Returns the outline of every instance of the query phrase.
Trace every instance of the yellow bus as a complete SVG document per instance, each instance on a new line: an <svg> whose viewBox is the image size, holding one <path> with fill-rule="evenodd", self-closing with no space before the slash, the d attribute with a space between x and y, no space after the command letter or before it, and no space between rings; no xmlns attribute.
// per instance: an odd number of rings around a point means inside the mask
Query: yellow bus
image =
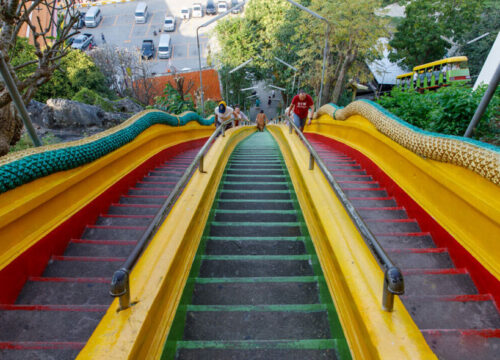
<svg viewBox="0 0 500 360"><path fill-rule="evenodd" d="M413 68L414 84L416 90L421 91L438 88L442 86L447 86L451 83L460 81L463 82L470 81L470 75L467 62L468 62L468 58L464 56L458 56L444 59L437 61L417 66Z"/></svg>
<svg viewBox="0 0 500 360"><path fill-rule="evenodd" d="M396 86L402 91L414 90L414 83L413 78L414 74L415 73L411 72L409 73L403 74L396 77Z"/></svg>

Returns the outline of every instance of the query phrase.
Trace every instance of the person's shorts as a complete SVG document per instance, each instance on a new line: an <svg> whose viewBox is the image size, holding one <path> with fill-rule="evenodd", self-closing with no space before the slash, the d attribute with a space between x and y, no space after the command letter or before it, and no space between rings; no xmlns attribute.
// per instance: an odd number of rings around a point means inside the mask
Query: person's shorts
<svg viewBox="0 0 500 360"><path fill-rule="evenodd" d="M296 126L301 129L301 128L305 126L306 118L307 117L302 118L302 119L295 113L293 113L293 121Z"/></svg>

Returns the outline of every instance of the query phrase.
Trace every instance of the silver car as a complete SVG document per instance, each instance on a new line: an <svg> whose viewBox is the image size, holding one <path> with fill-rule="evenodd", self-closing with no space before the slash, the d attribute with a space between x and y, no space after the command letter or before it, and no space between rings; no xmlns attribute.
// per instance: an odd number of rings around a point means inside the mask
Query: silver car
<svg viewBox="0 0 500 360"><path fill-rule="evenodd" d="M163 28L164 31L175 31L176 20L175 17L171 16L165 16Z"/></svg>

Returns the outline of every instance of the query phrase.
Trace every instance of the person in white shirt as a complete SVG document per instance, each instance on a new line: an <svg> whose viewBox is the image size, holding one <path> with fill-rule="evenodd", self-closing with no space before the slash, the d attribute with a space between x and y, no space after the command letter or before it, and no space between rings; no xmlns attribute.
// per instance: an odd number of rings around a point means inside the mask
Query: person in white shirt
<svg viewBox="0 0 500 360"><path fill-rule="evenodd" d="M233 114L235 121L235 126L238 126L240 120L242 121L244 120L249 121L248 117L242 112L241 113L241 109L239 105L235 105L235 106Z"/></svg>
<svg viewBox="0 0 500 360"><path fill-rule="evenodd" d="M220 126L222 123L232 118L233 118L233 112L234 112L233 108L227 106L225 102L226 101L221 101L215 109L214 111L215 115L215 121L216 127Z"/></svg>

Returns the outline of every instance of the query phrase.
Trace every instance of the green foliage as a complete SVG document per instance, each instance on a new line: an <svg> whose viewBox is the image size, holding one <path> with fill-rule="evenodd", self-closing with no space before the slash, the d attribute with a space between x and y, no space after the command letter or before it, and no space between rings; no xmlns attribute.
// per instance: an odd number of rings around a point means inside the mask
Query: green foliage
<svg viewBox="0 0 500 360"><path fill-rule="evenodd" d="M471 76L473 77L478 75L487 57L500 29L500 1L494 0L486 0L483 6L482 13L478 21L474 22L470 30L461 36L460 43L463 44L460 49L461 53L467 56L469 60L469 67ZM489 35L481 39L470 44L466 44L467 42L480 36L488 32L489 32Z"/></svg>
<svg viewBox="0 0 500 360"><path fill-rule="evenodd" d="M30 148L34 146L32 141L27 132L25 132L21 137L19 141L14 145L10 147L9 152L13 152L23 150ZM43 146L44 145L49 145L59 143L60 141L56 136L51 133L47 134L41 138Z"/></svg>
<svg viewBox="0 0 500 360"><path fill-rule="evenodd" d="M452 135L463 136L485 91L485 87L479 88L475 91L464 85L453 85L448 87L444 87L433 92L429 91L422 94L414 91L404 92L395 87L390 94L379 98L378 103L391 112L407 122L425 130ZM498 142L500 134L499 122L500 118L499 112L500 108L500 89L498 89L487 110L481 119L474 134L475 138L491 142Z"/></svg>
<svg viewBox="0 0 500 360"><path fill-rule="evenodd" d="M163 91L163 95L155 98L155 105L165 111L171 114L179 115L185 111L195 111L195 105L192 99L190 94L185 95L184 101L179 93L172 85L168 83Z"/></svg>
<svg viewBox="0 0 500 360"><path fill-rule="evenodd" d="M106 97L113 97L113 93L106 87L106 80L101 71L97 68L92 59L84 52L77 50L72 50L68 55L61 60L60 69L55 70L49 82L40 87L35 97L36 100L43 102L50 98L65 98L69 99L73 98L80 89L86 88Z"/></svg>
<svg viewBox="0 0 500 360"><path fill-rule="evenodd" d="M226 68L230 69L252 58L253 62L238 72L253 74L255 80L262 80L287 89L284 95L292 95L292 85L295 72L274 59L276 57L298 68L295 91L300 80L301 86L307 86L312 90L311 94L319 93L325 36L325 24L315 19L309 14L284 1L252 0L246 7L244 17L218 21L215 31L221 50L216 57L222 69ZM381 55L381 47L377 45L377 39L387 35L386 25L388 21L374 14L374 10L381 6L381 0L354 0L350 1L338 0L303 0L298 2L323 16L332 24L329 29L329 48L326 73L326 83L323 100L329 100L340 95L340 91L346 77L366 78L366 68L365 61L376 58ZM230 79L230 89L243 87L242 78ZM339 83L339 88L334 87Z"/></svg>
<svg viewBox="0 0 500 360"><path fill-rule="evenodd" d="M29 43L27 38L18 37L14 48L13 49L11 57L10 64L15 68L20 65L37 59L35 52L35 47ZM35 63L24 67L15 72L19 80L24 80L37 69L37 63Z"/></svg>
<svg viewBox="0 0 500 360"><path fill-rule="evenodd" d="M482 9L483 0L413 0L406 4L405 17L397 28L397 32L389 43L395 51L391 52L389 59L394 62L399 60L409 69L421 64L441 59L445 56L451 44L443 39L444 37L453 41L457 41L471 29L471 25L478 19Z"/></svg>
<svg viewBox="0 0 500 360"><path fill-rule="evenodd" d="M96 92L84 87L73 96L72 100L91 105L96 105L100 107L105 111L116 111L111 101L101 96Z"/></svg>

